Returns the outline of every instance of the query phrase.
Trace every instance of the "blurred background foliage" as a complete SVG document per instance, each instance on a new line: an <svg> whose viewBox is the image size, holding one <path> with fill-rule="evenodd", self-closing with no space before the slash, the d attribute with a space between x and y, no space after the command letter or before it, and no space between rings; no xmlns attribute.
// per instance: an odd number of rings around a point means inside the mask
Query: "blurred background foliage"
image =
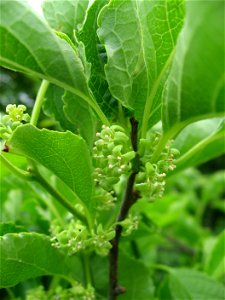
<svg viewBox="0 0 225 300"><path fill-rule="evenodd" d="M225 175L225 157L224 155L195 168L191 168L171 176L167 180L166 192L163 198L151 204L140 201L131 209L139 211L142 220L139 229L121 241L121 248L136 259L142 258L147 266L157 270L154 279L157 284L161 282L164 275L157 266L166 265L173 267L187 267L205 272L216 279L225 282L224 266L225 262L224 254L225 240L225 187L224 183ZM10 228L12 222L16 223L18 231L34 231L49 234L49 224L56 214L63 214L62 208L55 204L53 199L39 186L31 182L24 182L9 172L5 167L1 165L0 221L8 223L8 232L15 232L15 228ZM26 77L22 74L14 72L1 68L0 85L0 105L1 115L3 114L7 105L11 103L26 105L30 114L34 102L35 96L39 86L40 82L30 77ZM44 277L22 283L12 289L15 295L20 295L34 286L40 281L46 286L49 282L48 278ZM57 124L42 113L38 127L57 128ZM23 157L7 155L13 163L23 168L27 164ZM166 285L159 285L157 293L160 300ZM6 299L7 292L3 290L0 293L0 299ZM53 175L51 181L55 180Z"/></svg>

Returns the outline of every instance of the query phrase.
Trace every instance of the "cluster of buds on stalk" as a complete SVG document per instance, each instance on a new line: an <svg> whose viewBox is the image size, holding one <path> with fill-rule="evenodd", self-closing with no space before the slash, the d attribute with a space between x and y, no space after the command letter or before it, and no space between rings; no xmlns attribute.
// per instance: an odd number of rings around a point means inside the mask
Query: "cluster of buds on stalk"
<svg viewBox="0 0 225 300"><path fill-rule="evenodd" d="M112 207L112 205L115 201L114 193L111 193L115 184L118 183L122 175L126 174L128 175L131 169L131 162L135 156L135 153L132 148L129 136L125 132L124 128L118 125L113 125L109 127L103 125L101 132L97 132L96 136L97 140L95 141L93 150L94 168L94 180L96 184L97 192L101 197L105 195L105 199L108 198L108 204L102 207ZM98 187L100 186L101 192L98 191Z"/></svg>
<svg viewBox="0 0 225 300"><path fill-rule="evenodd" d="M63 249L67 250L69 255L72 255L82 250L94 249L98 254L103 255L107 255L109 250L111 246L110 240L114 237L115 233L113 229L104 230L101 224L98 225L96 232L92 229L91 233L87 231L86 226L83 225L78 221L71 220L68 224L63 227L57 223L57 220L51 224L50 230L52 238L51 237L51 242L54 247Z"/></svg>
<svg viewBox="0 0 225 300"><path fill-rule="evenodd" d="M162 152L159 159L155 164L151 162L153 154L158 144L160 138L160 134L156 132L157 133L151 133L148 139L141 139L139 145L139 152L142 165L140 171L137 176L135 188L140 191L142 198L146 198L150 201L153 201L163 196L165 188L165 178L168 172L174 170L175 167L174 160L179 154L179 150L172 148L171 147L172 140L168 143Z"/></svg>
<svg viewBox="0 0 225 300"><path fill-rule="evenodd" d="M33 289L28 290L26 296L26 300L54 300L58 299L65 300L69 299L72 300L94 300L96 299L95 295L95 291L93 287L89 285L85 288L84 286L77 282L78 283L74 284L72 288L65 289L61 286L57 286L54 290L54 292L49 293L49 291L44 290L43 286L39 286Z"/></svg>
<svg viewBox="0 0 225 300"><path fill-rule="evenodd" d="M7 114L2 117L0 123L0 137L5 140L7 141L8 140L15 129L22 124L30 121L30 117L29 114L23 112L27 111L26 110L26 106L22 105L15 106L17 105L14 104L8 104L6 108L6 112Z"/></svg>
<svg viewBox="0 0 225 300"><path fill-rule="evenodd" d="M122 235L124 236L127 236L131 234L134 231L138 229L140 219L138 218L140 217L130 214L129 215L126 219L125 219L122 221L116 223L120 225L123 227Z"/></svg>

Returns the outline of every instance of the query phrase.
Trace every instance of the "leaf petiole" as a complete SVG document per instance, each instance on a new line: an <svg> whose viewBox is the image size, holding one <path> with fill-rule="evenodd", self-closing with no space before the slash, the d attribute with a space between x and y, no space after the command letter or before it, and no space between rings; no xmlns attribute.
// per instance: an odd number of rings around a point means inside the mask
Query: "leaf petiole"
<svg viewBox="0 0 225 300"><path fill-rule="evenodd" d="M31 180L33 179L32 175L28 172L21 169L15 166L7 159L1 154L0 155L0 160L12 173L21 178L27 180Z"/></svg>
<svg viewBox="0 0 225 300"><path fill-rule="evenodd" d="M44 99L44 97L49 85L49 81L45 80L43 80L38 91L38 92L35 103L32 113L30 123L31 124L35 126L37 125L37 124L41 109Z"/></svg>
<svg viewBox="0 0 225 300"><path fill-rule="evenodd" d="M224 137L224 132L219 132L219 133L212 135L204 139L193 147L183 155L175 161L177 165L182 164L198 153L203 149L209 144L219 139Z"/></svg>
<svg viewBox="0 0 225 300"><path fill-rule="evenodd" d="M37 169L36 168L33 172L33 176L35 180L39 183L57 200L70 212L78 219L89 228L89 222L86 217L82 214L68 201L56 190L52 187L46 179L39 173Z"/></svg>

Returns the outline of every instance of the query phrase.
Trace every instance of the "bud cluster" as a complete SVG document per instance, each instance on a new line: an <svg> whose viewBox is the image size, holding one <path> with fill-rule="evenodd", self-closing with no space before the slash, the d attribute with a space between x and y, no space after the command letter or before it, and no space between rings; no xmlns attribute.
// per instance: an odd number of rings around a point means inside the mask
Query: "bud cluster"
<svg viewBox="0 0 225 300"><path fill-rule="evenodd" d="M105 194L105 199L108 198L108 206L112 208L112 204L116 201L114 195L107 193L112 191L114 185L119 182L120 178L123 174L129 174L131 167L131 162L135 156L135 152L133 151L131 146L130 139L125 132L124 128L118 125L113 125L109 127L103 125L101 132L97 132L96 136L97 138L94 145L93 151L94 167L95 165L94 176L94 180L97 186L101 188L100 192L98 191L96 192L102 196Z"/></svg>
<svg viewBox="0 0 225 300"><path fill-rule="evenodd" d="M122 234L123 236L127 236L131 234L134 231L138 229L139 221L140 221L138 216L134 216L130 214L127 218L122 221L117 223L118 224L122 226L123 228Z"/></svg>
<svg viewBox="0 0 225 300"><path fill-rule="evenodd" d="M39 286L36 288L28 290L26 296L26 300L57 300L55 299L64 300L69 300L67 299L74 300L96 300L94 288L88 284L87 288L84 288L81 284L77 283L72 288L66 289L65 289L60 286L56 287L54 292L50 291L50 295L49 292L44 290L43 286Z"/></svg>
<svg viewBox="0 0 225 300"><path fill-rule="evenodd" d="M113 190L109 191L104 190L102 187L98 186L96 186L95 191L94 199L97 204L97 209L100 211L105 210L109 210L113 208L115 204L117 199Z"/></svg>
<svg viewBox="0 0 225 300"><path fill-rule="evenodd" d="M153 201L163 196L165 187L165 178L168 171L172 171L175 167L174 161L175 157L179 155L179 150L171 148L171 141L167 144L165 148L162 152L159 159L156 163L151 163L152 156L157 146L159 141L160 135L159 133L151 133L149 139L141 139L139 145L139 152L141 159L141 169L136 178L136 189L140 191L143 198Z"/></svg>
<svg viewBox="0 0 225 300"><path fill-rule="evenodd" d="M18 105L18 107L14 104L9 104L8 106L7 104L6 111L7 115L4 115L0 122L0 137L4 139L4 140L8 140L12 133L19 125L23 124L23 122L28 122L30 121L30 117L29 114L23 112L27 111L26 110L26 106L22 105Z"/></svg>
<svg viewBox="0 0 225 300"><path fill-rule="evenodd" d="M53 247L60 248L68 250L68 254L72 255L76 253L81 250L95 249L96 252L101 255L106 255L111 247L110 240L115 236L115 231L109 228L106 232L103 228L101 224L98 225L96 232L93 229L91 233L89 233L84 225L83 225L78 221L71 220L63 229L61 225L57 224L57 221L53 222L50 229L52 237L51 240Z"/></svg>

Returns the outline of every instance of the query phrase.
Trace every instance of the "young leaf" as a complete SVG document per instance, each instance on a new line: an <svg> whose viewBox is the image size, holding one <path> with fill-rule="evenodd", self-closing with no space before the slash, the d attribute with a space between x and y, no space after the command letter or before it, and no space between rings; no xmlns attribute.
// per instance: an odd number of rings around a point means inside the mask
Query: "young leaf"
<svg viewBox="0 0 225 300"><path fill-rule="evenodd" d="M86 141L90 148L91 149L92 149L94 137L95 137L95 131L96 121L97 121L95 116L89 105L85 102L80 101L77 96L69 92L66 92L63 97L64 107L64 113L67 118L74 126L80 134Z"/></svg>
<svg viewBox="0 0 225 300"><path fill-rule="evenodd" d="M21 126L16 129L8 143L9 151L16 154L25 156L38 162L56 174L62 181L68 185L90 210L92 206L91 200L92 190L92 169L90 155L85 141L80 137L68 131L66 132L61 132L51 131L44 129L40 130L31 125L27 124L28 125Z"/></svg>
<svg viewBox="0 0 225 300"><path fill-rule="evenodd" d="M56 30L64 33L68 35L72 40L73 36L73 31L78 29L78 28L83 22L89 2L89 0L69 0L59 1L49 0L45 0L43 4L43 12L46 19L49 24L52 28Z"/></svg>
<svg viewBox="0 0 225 300"><path fill-rule="evenodd" d="M225 259L224 255L225 235L225 231L223 231L218 237L214 246L208 257L207 262L206 260L205 270L208 274L216 278L222 277L225 273Z"/></svg>
<svg viewBox="0 0 225 300"><path fill-rule="evenodd" d="M213 300L211 299L218 300L223 300L225 291L224 286L220 283L200 272L186 269L171 269L169 277L169 287L171 295L173 300Z"/></svg>
<svg viewBox="0 0 225 300"><path fill-rule="evenodd" d="M75 133L76 129L74 125L66 118L63 108L64 104L62 98L65 92L64 89L61 88L55 85L51 84L48 88L48 89L45 96L45 100L43 105L43 109L46 115L50 116L48 117L53 117L60 125L60 127L64 130L70 130L70 131Z"/></svg>
<svg viewBox="0 0 225 300"><path fill-rule="evenodd" d="M144 133L146 133L148 121L151 114L160 108L160 98L157 94L161 89L160 85L166 73L167 68L170 62L172 53L176 43L176 39L182 25L183 15L183 1L169 1L165 0L145 1L132 0L126 1L122 1L112 0L108 5L104 7L100 14L98 22L100 27L98 33L100 40L105 46L107 53L108 60L105 69L106 76L112 95L124 105L129 108L133 108L136 118L144 121Z"/></svg>
<svg viewBox="0 0 225 300"><path fill-rule="evenodd" d="M189 123L202 119L222 115L225 110L224 101L224 88L225 84L224 80L224 65L221 63L224 59L224 9L224 5L223 1L186 1L186 21L178 40L176 51L171 71L166 86L164 95L163 116L163 126L165 132L172 131L178 132Z"/></svg>
<svg viewBox="0 0 225 300"><path fill-rule="evenodd" d="M175 140L173 147L177 148L180 152L180 156L176 162L177 167L174 172L176 172L188 167L198 165L222 154L225 152L224 145L225 126L223 118L219 118L215 119L211 119L199 121L195 123L188 125L178 136Z"/></svg>
<svg viewBox="0 0 225 300"><path fill-rule="evenodd" d="M89 85L97 101L104 112L108 115L117 108L117 101L114 100L110 94L108 88L108 84L105 78L104 73L104 66L106 55L103 45L101 45L99 39L97 35L97 21L98 15L103 6L107 4L109 0L98 0L94 1L87 11L87 15L85 21L80 29L76 34L76 38L84 44L85 48L85 52L88 62L91 63L91 74L89 82Z"/></svg>
<svg viewBox="0 0 225 300"><path fill-rule="evenodd" d="M66 278L70 274L70 269L67 261L67 257L60 253L57 249L52 247L48 236L36 233L23 233L15 234L9 233L0 238L0 254L1 252L0 260L0 288L4 288L13 286L27 279L45 275L58 275Z"/></svg>

